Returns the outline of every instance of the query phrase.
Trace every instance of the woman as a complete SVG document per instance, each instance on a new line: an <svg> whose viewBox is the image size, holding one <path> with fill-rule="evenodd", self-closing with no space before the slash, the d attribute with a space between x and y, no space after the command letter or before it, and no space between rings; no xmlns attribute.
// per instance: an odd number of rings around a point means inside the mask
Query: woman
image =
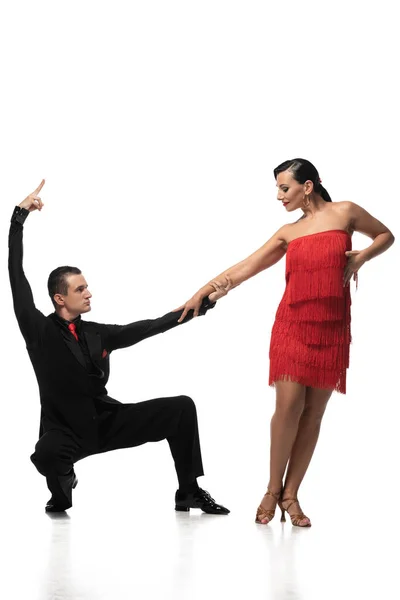
<svg viewBox="0 0 400 600"><path fill-rule="evenodd" d="M282 511L281 521L285 521L285 510L289 515L294 526L309 527L311 523L301 510L297 495L317 443L322 418L332 391L346 393L346 370L349 364L350 324L350 281L353 276L356 281L358 272L365 262L386 251L393 243L394 237L387 227L358 205L348 201L333 202L322 184L317 170L308 160L294 159L283 163L274 170L278 191L277 198L290 213L300 208L304 212L300 219L279 229L262 247L247 258L223 272L214 280L203 287L184 305L183 320L190 309L197 315L203 298L215 290L221 290L225 278L225 292L275 264L286 254L286 288L277 312L270 343L270 384L276 388L276 409L271 422L270 477L268 488L257 511L256 523L267 524L272 520L277 503ZM356 231L365 234L374 241L363 251L351 251L351 235Z"/></svg>

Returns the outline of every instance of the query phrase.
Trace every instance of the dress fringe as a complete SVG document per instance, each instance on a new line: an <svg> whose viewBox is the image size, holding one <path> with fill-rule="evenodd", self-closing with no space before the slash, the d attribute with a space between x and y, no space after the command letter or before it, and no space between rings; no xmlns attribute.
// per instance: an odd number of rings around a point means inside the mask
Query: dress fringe
<svg viewBox="0 0 400 600"><path fill-rule="evenodd" d="M289 244L286 259L286 289L277 311L276 318L272 331L270 349L270 371L269 384L274 385L276 381L294 381L308 386L335 390L342 393L346 393L346 371L349 366L349 347L351 342L350 313L351 302L349 286L343 287L344 270L347 260L344 252L351 249L351 239L348 233L340 230L334 230L298 238Z"/></svg>

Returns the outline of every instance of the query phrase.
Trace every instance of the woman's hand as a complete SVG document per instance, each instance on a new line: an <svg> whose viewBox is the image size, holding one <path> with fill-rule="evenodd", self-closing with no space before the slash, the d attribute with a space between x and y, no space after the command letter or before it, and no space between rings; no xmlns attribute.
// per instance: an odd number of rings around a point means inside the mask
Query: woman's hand
<svg viewBox="0 0 400 600"><path fill-rule="evenodd" d="M345 267L343 283L344 286L348 285L352 277L353 277L356 282L358 282L358 271L363 265L366 261L362 256L362 252L354 250L345 252L345 254L348 259L346 267Z"/></svg>
<svg viewBox="0 0 400 600"><path fill-rule="evenodd" d="M210 293L208 297L211 302L215 302L227 294L232 287L232 282L229 276L227 274L225 277L225 284L222 284L220 281L214 280L209 283L214 288L214 292Z"/></svg>

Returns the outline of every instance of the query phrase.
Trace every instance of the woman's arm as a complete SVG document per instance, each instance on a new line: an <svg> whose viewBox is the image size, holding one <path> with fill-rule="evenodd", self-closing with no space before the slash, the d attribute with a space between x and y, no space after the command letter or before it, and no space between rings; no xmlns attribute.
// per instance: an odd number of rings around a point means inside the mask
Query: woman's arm
<svg viewBox="0 0 400 600"><path fill-rule="evenodd" d="M219 274L213 281L222 283L229 278L232 288L236 287L247 280L264 270L274 265L286 254L287 244L285 237L286 225L280 229L260 248L248 257ZM180 308L185 308L178 322L184 319L189 310L194 310L194 317L198 316L198 312L203 298L213 292L214 288L211 282L199 289L193 297Z"/></svg>
<svg viewBox="0 0 400 600"><path fill-rule="evenodd" d="M393 243L395 238L391 231L382 223L357 204L349 202L348 205L350 220L351 230L361 233L369 237L374 241L368 247L360 251L349 251L345 253L348 259L344 275L344 285L348 284L352 276L357 277L358 270L362 267L364 263L381 254L387 250Z"/></svg>
<svg viewBox="0 0 400 600"><path fill-rule="evenodd" d="M350 209L351 225L354 231L356 231L366 235L372 239L373 243L365 249L360 252L364 261L367 261L386 251L393 243L395 238L389 229L382 223L357 204L350 203Z"/></svg>

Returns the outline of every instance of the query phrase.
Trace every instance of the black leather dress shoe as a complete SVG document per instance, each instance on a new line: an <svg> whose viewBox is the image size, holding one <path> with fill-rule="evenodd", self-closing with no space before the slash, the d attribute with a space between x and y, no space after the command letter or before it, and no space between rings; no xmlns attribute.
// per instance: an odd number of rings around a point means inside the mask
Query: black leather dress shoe
<svg viewBox="0 0 400 600"><path fill-rule="evenodd" d="M221 505L217 504L207 491L200 488L194 492L184 493L178 490L175 495L175 510L188 512L192 508L199 508L204 512L210 514L217 514L226 515L230 513L230 510Z"/></svg>
<svg viewBox="0 0 400 600"><path fill-rule="evenodd" d="M71 497L71 493L72 489L75 489L78 483L78 480L74 472L72 477L59 477L61 487L66 494L65 498L56 497L55 499L54 494L47 503L45 507L45 512L62 512L66 510L72 506Z"/></svg>

